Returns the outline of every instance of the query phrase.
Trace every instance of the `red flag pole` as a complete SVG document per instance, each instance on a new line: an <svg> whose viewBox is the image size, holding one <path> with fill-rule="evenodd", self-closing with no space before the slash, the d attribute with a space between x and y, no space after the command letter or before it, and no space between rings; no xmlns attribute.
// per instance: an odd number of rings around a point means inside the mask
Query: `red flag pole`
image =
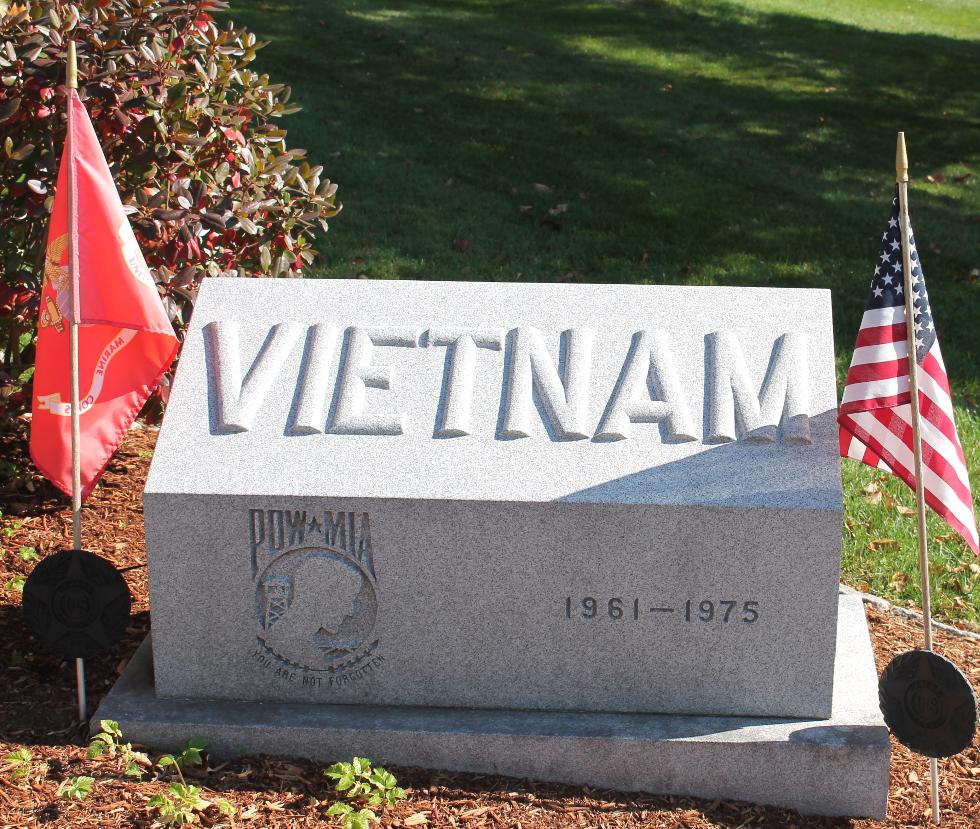
<svg viewBox="0 0 980 829"><path fill-rule="evenodd" d="M80 408L77 309L78 298L76 294L78 275L75 271L74 233L75 211L72 170L68 177L69 223L68 254L71 312L69 322L71 414L72 492L73 549L81 551L81 506L82 500L80 426ZM71 157L72 116L71 91L78 88L76 49L74 41L70 40L68 44L67 64L68 110L68 126L65 152ZM80 723L87 719L87 707L84 659L76 658L77 701Z"/></svg>
<svg viewBox="0 0 980 829"><path fill-rule="evenodd" d="M904 132L898 132L896 159L896 173L899 197L899 211L904 282L908 358L913 437L915 488L917 507L920 579L922 598L925 650L932 651L931 597L929 580L925 493L922 476L922 451L918 389L918 365L915 335L915 312L913 294L908 205L908 163ZM936 825L940 824L938 762L936 758L930 758L932 822Z"/></svg>

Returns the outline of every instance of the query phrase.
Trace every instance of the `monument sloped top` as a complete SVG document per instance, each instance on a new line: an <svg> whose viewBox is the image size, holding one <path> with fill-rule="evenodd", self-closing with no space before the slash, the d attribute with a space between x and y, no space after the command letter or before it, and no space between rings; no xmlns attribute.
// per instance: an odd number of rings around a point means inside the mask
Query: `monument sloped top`
<svg viewBox="0 0 980 829"><path fill-rule="evenodd" d="M327 280L209 279L202 285L146 487L148 493L624 504L841 509L830 293L824 290L759 288Z"/></svg>

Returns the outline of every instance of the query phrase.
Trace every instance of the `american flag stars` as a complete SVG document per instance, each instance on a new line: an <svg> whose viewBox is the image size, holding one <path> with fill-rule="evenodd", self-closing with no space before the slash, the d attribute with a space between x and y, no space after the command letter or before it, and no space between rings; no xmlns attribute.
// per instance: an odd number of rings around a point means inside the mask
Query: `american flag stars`
<svg viewBox="0 0 980 829"><path fill-rule="evenodd" d="M904 305L899 210L898 199L892 201L892 214L888 222L888 227L883 235L878 265L876 264L866 310L899 306ZM935 340L935 331L922 271L914 239L910 232L910 250L916 349L918 362L922 361Z"/></svg>

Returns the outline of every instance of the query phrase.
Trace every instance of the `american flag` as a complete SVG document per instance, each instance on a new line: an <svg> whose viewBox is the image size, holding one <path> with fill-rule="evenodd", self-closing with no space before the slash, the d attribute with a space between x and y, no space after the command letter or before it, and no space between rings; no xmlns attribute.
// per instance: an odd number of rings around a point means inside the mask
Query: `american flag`
<svg viewBox="0 0 980 829"><path fill-rule="evenodd" d="M844 390L839 416L841 456L853 458L896 475L914 490L915 486L913 436L899 209L897 191L882 242ZM955 427L949 385L936 334L920 261L909 227L916 352L925 501L963 538L976 554L980 554L977 527L965 460Z"/></svg>

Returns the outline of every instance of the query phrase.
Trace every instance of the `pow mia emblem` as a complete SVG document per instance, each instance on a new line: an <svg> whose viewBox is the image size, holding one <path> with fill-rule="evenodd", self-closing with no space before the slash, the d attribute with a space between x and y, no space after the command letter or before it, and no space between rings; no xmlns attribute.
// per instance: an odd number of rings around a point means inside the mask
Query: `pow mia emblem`
<svg viewBox="0 0 980 829"><path fill-rule="evenodd" d="M378 598L368 513L249 510L249 534L252 553L252 570L255 583L256 638L269 656L291 667L335 677L358 669L376 652L379 642L373 634L377 618Z"/></svg>

